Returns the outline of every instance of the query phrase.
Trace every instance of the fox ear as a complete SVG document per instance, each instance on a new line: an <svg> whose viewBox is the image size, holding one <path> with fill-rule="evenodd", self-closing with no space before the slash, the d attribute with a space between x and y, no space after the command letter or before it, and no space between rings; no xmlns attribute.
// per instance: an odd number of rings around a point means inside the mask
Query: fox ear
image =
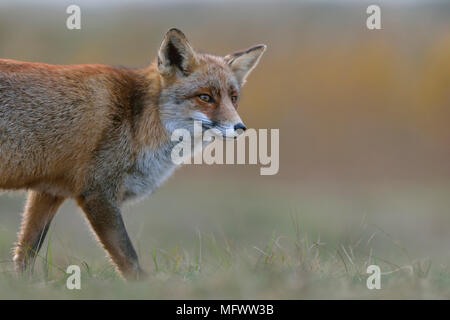
<svg viewBox="0 0 450 320"><path fill-rule="evenodd" d="M246 78L250 73L256 66L267 47L265 44L255 46L243 51L238 52L225 56L225 60L230 66L233 72L242 86L246 82Z"/></svg>
<svg viewBox="0 0 450 320"><path fill-rule="evenodd" d="M182 72L182 74L187 75L192 71L193 67L197 64L197 60L195 52L189 43L183 32L175 28L171 28L165 35L158 53L158 70L160 74L166 77L169 77L174 74L178 70Z"/></svg>

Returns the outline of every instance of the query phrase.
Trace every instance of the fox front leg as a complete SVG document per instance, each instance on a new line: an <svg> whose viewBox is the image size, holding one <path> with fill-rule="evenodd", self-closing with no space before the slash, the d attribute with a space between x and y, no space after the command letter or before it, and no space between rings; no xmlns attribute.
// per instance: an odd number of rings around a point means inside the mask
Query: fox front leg
<svg viewBox="0 0 450 320"><path fill-rule="evenodd" d="M82 196L77 198L77 202L84 212L91 226L98 238L100 242L109 255L121 274L128 280L137 280L144 277L145 274L140 267L137 255L127 233L118 204L114 201L109 199L105 196L94 194L95 195Z"/></svg>
<svg viewBox="0 0 450 320"><path fill-rule="evenodd" d="M29 191L27 201L22 220L21 228L19 233L17 246L14 251L14 260L16 272L20 274L24 272L30 263L34 259L42 245L51 222L61 204L63 203L64 198L54 196L43 192Z"/></svg>

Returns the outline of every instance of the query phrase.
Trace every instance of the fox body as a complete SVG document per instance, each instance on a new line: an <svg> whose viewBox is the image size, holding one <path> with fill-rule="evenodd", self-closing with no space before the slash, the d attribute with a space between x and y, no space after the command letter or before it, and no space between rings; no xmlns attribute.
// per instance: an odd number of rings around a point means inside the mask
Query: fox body
<svg viewBox="0 0 450 320"><path fill-rule="evenodd" d="M57 66L0 59L0 189L9 190L27 189L28 196L14 257L16 271L23 272L39 250L52 219L65 199L74 198L83 210L93 230L120 272L127 278L139 278L143 274L135 251L128 236L121 216L120 207L123 202L150 194L170 176L176 167L170 158L174 142L170 138L173 131L179 128L193 130L193 121L201 121L205 129L214 128L223 133L235 130L234 137L238 135L237 129L246 129L237 112L240 90L250 72L256 65L265 49L264 44L223 57L197 53L191 46L182 32L173 28L165 35L155 62L142 69L117 68L101 65L85 65Z"/></svg>

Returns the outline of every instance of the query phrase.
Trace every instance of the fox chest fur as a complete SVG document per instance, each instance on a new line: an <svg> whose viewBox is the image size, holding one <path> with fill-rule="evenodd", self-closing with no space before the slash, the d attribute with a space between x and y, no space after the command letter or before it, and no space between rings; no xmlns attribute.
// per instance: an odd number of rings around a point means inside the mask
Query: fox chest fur
<svg viewBox="0 0 450 320"><path fill-rule="evenodd" d="M165 182L175 169L176 165L171 160L171 144L167 144L156 150L142 150L138 155L135 161L127 172L123 181L122 189L124 201L138 199L149 195L158 188L161 184Z"/></svg>

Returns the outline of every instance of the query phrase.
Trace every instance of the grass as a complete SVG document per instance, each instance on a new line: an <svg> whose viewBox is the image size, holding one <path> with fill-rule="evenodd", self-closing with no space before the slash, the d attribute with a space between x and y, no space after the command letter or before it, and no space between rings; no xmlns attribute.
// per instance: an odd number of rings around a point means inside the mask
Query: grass
<svg viewBox="0 0 450 320"><path fill-rule="evenodd" d="M150 273L150 279L136 283L126 283L119 277L101 249L96 246L85 225L73 204L65 205L52 227L31 273L24 279L17 279L12 271L13 267L9 250L14 240L15 226L9 220L18 220L18 216L0 214L2 230L6 230L0 242L0 269L0 298L38 298L75 299L84 298L117 299L232 298L244 299L377 298L450 298L450 272L448 254L440 236L422 233L422 249L413 239L418 237L413 227L426 230L426 226L416 224L428 203L431 193L426 195L411 187L386 196L372 190L369 198L376 201L365 207L367 214L359 214L359 203L367 203L368 198L347 197L342 194L332 194L328 187L323 187L322 194L301 189L269 195L264 187L255 187L229 191L227 182L222 188L211 191L200 182L186 192L185 185L171 183L165 191L157 193L151 199L124 209L128 228L139 253L143 267ZM68 290L66 286L66 267L71 264L78 264L82 271L82 290ZM381 290L368 290L366 286L367 267L372 264L379 265L382 271ZM20 210L22 199L17 195L3 199L2 209ZM402 222L401 210L409 210L411 219ZM430 215L429 219L441 221L447 217ZM168 202L173 193L180 197L177 201ZM425 254L432 245L435 251L432 256ZM440 205L445 206L447 201L443 195ZM324 206L323 198L331 202ZM9 221L7 230L3 221ZM398 213L389 212L395 208ZM148 210L159 213L149 214ZM239 210L231 210L238 205Z"/></svg>

